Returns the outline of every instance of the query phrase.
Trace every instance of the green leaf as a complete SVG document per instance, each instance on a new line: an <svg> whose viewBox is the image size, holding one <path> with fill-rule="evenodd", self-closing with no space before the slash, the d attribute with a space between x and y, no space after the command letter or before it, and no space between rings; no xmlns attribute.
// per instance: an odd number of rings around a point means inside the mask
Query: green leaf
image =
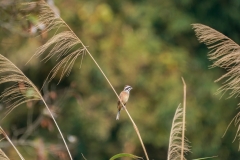
<svg viewBox="0 0 240 160"><path fill-rule="evenodd" d="M121 154L117 154L110 158L110 160L114 160L118 158L125 157L129 157L135 159L144 159L141 157L139 157L135 155L126 153L119 153Z"/></svg>
<svg viewBox="0 0 240 160"><path fill-rule="evenodd" d="M214 156L210 157L207 157L194 159L192 160L203 160L213 158L217 158L219 156Z"/></svg>

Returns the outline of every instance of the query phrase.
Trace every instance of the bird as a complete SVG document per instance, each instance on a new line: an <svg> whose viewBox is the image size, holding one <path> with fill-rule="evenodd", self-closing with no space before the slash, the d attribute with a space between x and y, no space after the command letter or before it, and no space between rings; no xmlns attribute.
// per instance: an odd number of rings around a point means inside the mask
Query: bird
<svg viewBox="0 0 240 160"><path fill-rule="evenodd" d="M127 85L125 85L124 89L119 95L120 100L121 98L121 103L118 99L117 107L118 111L116 118L116 120L119 120L120 114L120 112L123 106L122 107L122 102L124 105L125 106L128 101L130 93L130 90L133 89L131 86Z"/></svg>

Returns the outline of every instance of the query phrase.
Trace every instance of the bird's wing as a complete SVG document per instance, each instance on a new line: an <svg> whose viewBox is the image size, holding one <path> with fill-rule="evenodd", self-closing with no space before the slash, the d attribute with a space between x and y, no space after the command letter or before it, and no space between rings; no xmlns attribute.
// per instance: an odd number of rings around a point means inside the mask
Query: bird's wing
<svg viewBox="0 0 240 160"><path fill-rule="evenodd" d="M122 91L119 96L120 99L122 99L124 95L124 93ZM119 99L117 105L118 103L118 107L121 103Z"/></svg>

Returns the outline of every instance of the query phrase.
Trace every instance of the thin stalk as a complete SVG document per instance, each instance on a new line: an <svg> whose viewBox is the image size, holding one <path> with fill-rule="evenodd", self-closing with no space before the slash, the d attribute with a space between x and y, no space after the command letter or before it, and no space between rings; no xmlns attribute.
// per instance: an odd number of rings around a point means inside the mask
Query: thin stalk
<svg viewBox="0 0 240 160"><path fill-rule="evenodd" d="M83 47L88 54L96 65L105 78L115 94L121 103L125 110L132 123L135 130L137 134L141 144L147 160L149 160L147 152L144 145L139 131L137 126L132 118L124 104L122 102L120 98L114 88L105 74L101 68L91 54L88 50L87 48L78 37L68 25L60 16L59 17L64 23L72 33L76 36Z"/></svg>
<svg viewBox="0 0 240 160"><path fill-rule="evenodd" d="M71 160L73 160L73 159L70 152L66 142L62 133L53 115L51 111L44 100L43 101L43 97L41 97L43 102L44 103L52 118L60 134L65 146L66 146L67 151Z"/></svg>
<svg viewBox="0 0 240 160"><path fill-rule="evenodd" d="M31 80L27 78L21 70L14 64L10 61L11 60L5 59L14 66L19 72L20 73L23 75L24 75L31 85L35 90L42 101L46 107L50 114L59 132L64 143L68 153L71 160L73 160L70 152L65 140L61 131L54 117L49 108L44 100L44 99L38 89L32 82Z"/></svg>
<svg viewBox="0 0 240 160"><path fill-rule="evenodd" d="M1 126L0 129L2 133L4 136L13 147L21 159L21 160L25 160L18 150L12 142L5 132L2 128Z"/></svg>
<svg viewBox="0 0 240 160"><path fill-rule="evenodd" d="M186 85L184 80L182 76L183 88L183 96L184 94L183 99L183 119L182 134L182 141L181 146L182 144L181 149L181 160L184 160L184 145L185 131L185 120L186 106Z"/></svg>
<svg viewBox="0 0 240 160"><path fill-rule="evenodd" d="M211 157L206 157L202 158L192 159L193 160L203 160L208 159L217 158L219 156L213 156Z"/></svg>
<svg viewBox="0 0 240 160"><path fill-rule="evenodd" d="M85 46L84 46L87 52L97 66L107 81L114 92L121 103L130 119L137 134L143 149L146 157L147 159L148 160L149 160L147 152L144 145L139 131L137 126L132 118L124 104L122 102L120 98L112 85L104 73L101 68L90 53Z"/></svg>

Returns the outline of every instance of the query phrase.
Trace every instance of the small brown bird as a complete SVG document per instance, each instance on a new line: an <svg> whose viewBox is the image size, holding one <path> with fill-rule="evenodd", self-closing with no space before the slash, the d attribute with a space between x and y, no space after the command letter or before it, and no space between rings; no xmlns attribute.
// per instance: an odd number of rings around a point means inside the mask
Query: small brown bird
<svg viewBox="0 0 240 160"><path fill-rule="evenodd" d="M120 93L119 97L124 105L125 107L126 105L126 104L128 101L130 93L130 90L133 89L131 86L127 85L123 88L125 89ZM117 104L118 112L116 118L116 120L119 120L120 114L120 112L123 106L122 105L120 101L119 100Z"/></svg>

